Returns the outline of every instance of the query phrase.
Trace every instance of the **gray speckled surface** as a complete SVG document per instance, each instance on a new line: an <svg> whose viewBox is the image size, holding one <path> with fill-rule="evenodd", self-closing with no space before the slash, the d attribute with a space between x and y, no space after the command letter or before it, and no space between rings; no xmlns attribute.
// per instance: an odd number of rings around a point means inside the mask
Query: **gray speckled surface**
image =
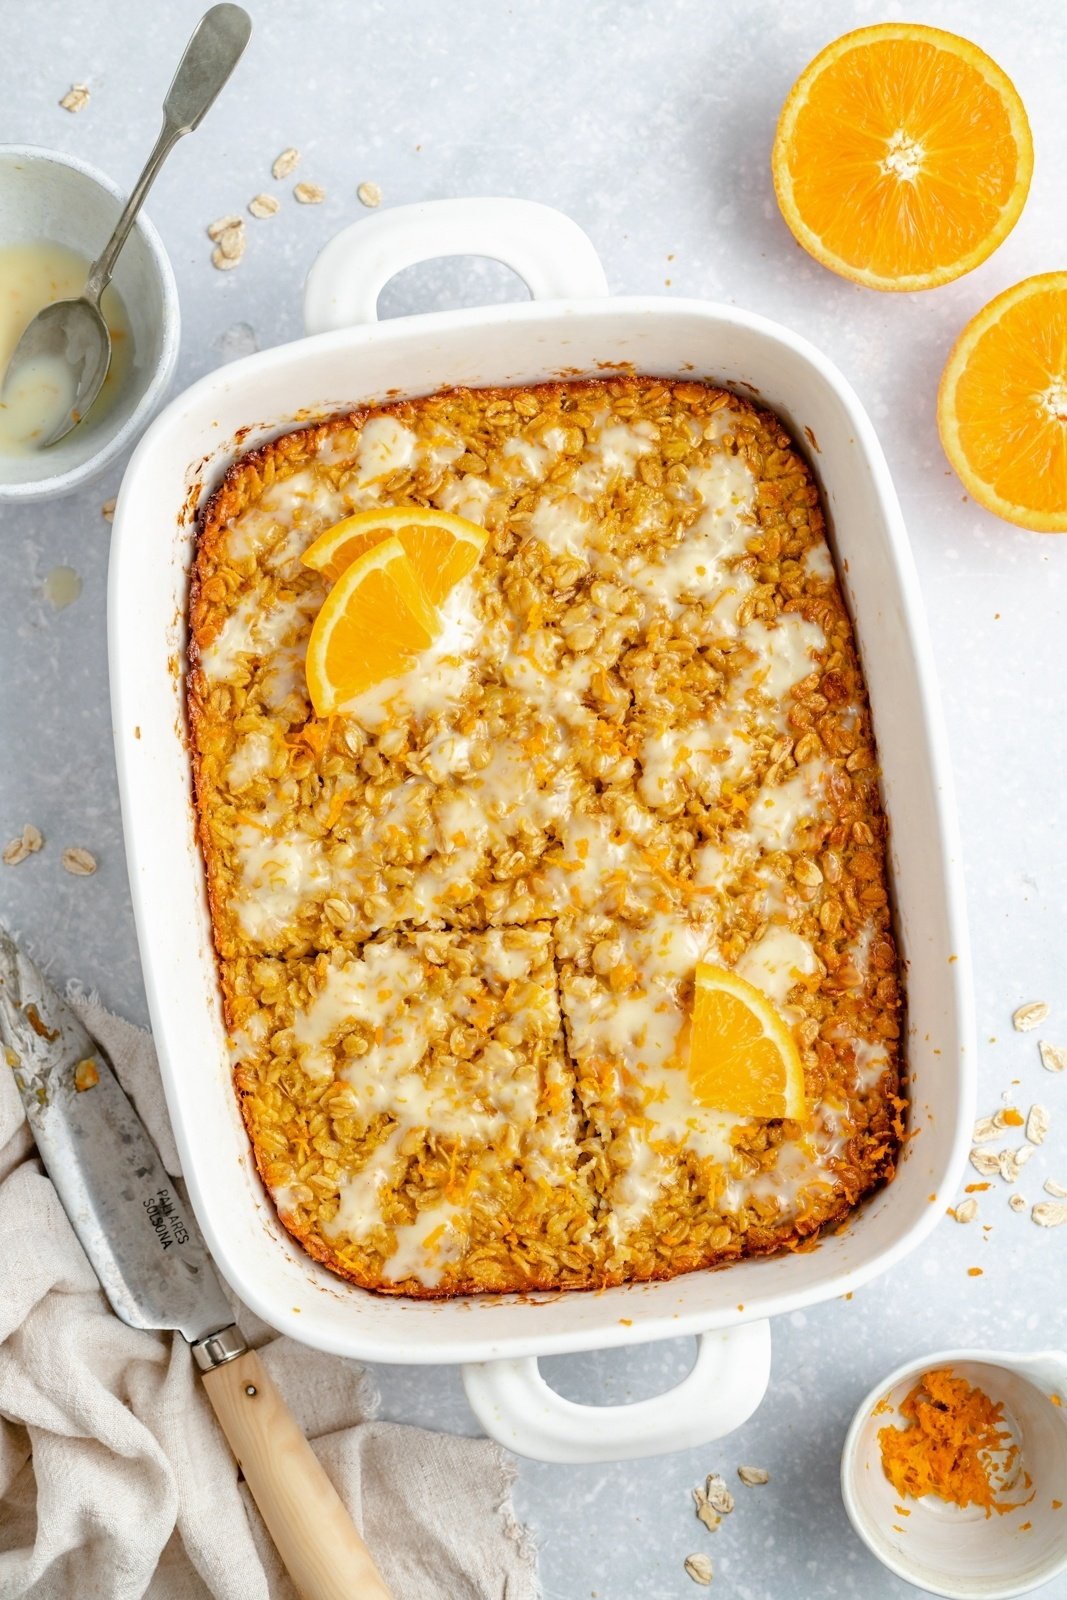
<svg viewBox="0 0 1067 1600"><path fill-rule="evenodd" d="M1064 640L1067 635L1067 543L1010 529L969 504L941 455L933 419L937 379L957 330L992 295L1026 275L1064 265L1067 43L1060 0L928 0L921 19L974 37L1011 73L1029 109L1038 157L1023 220L993 259L959 283L923 296L881 296L842 283L794 248L773 202L766 161L777 110L797 71L833 35L901 10L862 1L677 3L388 3L300 8L258 0L254 40L238 77L200 132L175 153L149 206L175 264L185 317L179 385L237 354L298 335L301 279L321 243L361 212L354 189L365 178L381 184L385 204L457 194L514 193L566 209L594 238L614 289L722 298L788 322L826 349L858 389L880 432L900 493L931 615L960 800L975 956L983 1110L1016 1078L1021 1105L1040 1097L1053 1111L1052 1132L1019 1186L1033 1200L1046 1173L1067 1181L1067 1082L1041 1070L1033 1037L1011 1033L1011 1007L1040 996L1054 1004L1047 1036L1067 1045ZM572 1469L521 1464L517 1501L538 1532L550 1600L662 1600L695 1593L681 1566L687 1552L705 1548L717 1563L714 1592L741 1600L887 1599L914 1592L880 1568L849 1531L835 1485L842 1433L861 1394L896 1362L950 1344L1033 1348L1065 1340L1062 1288L1067 1232L1043 1232L1007 1210L1007 1190L997 1182L968 1229L947 1221L917 1255L858 1294L776 1323L772 1388L753 1420L721 1445L638 1464ZM99 505L117 490L118 473L69 500L29 510L0 509L0 836L35 821L49 840L42 854L0 874L0 914L31 938L59 978L76 976L133 1019L146 1019L121 848L106 686L105 583L109 529ZM187 0L150 11L134 0L80 8L46 0L6 18L0 85L7 137L76 152L128 184L156 131L158 101L199 6ZM593 1403L651 1394L683 1375L691 1348L672 1343L613 1355L555 1359L545 1366L564 1393ZM511 297L510 274L484 265L413 269L385 291L383 313ZM380 1371L388 1415L446 1428L472 1430L455 1371L398 1367ZM740 1491L737 1512L712 1539L692 1518L688 1489L704 1472L747 1460L771 1470L769 1487ZM203 227L264 188L284 199L276 218L248 222L248 255L236 272L215 273ZM299 174L326 187L326 204L300 208L268 173L273 156L289 143L304 151ZM42 597L41 580L59 562L77 567L85 586L78 602L57 614ZM59 868L64 845L83 844L100 858L96 877L76 880ZM56 104L72 81L89 83L92 103L74 118ZM1040 1593L1067 1597L1065 1578Z"/></svg>

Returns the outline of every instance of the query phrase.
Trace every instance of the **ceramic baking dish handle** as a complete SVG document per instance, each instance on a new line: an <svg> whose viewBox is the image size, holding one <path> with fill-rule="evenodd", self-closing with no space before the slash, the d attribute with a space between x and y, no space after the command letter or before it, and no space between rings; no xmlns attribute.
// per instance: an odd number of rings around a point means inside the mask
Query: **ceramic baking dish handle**
<svg viewBox="0 0 1067 1600"><path fill-rule="evenodd" d="M304 298L304 318L307 334L318 334L377 321L377 301L385 284L401 270L418 263L449 256L486 256L504 263L523 279L535 300L586 299L608 293L602 265L589 238L570 218L543 204L512 198L469 198L426 202L384 210L350 225L324 246L307 277Z"/></svg>
<svg viewBox="0 0 1067 1600"><path fill-rule="evenodd" d="M622 1406L588 1406L569 1401L550 1388L540 1373L536 1357L465 1365L463 1379L470 1406L487 1434L519 1455L548 1462L575 1464L647 1457L707 1443L734 1431L756 1410L766 1390L770 1373L771 1340L769 1323L765 1319L729 1331L701 1334L695 1364L685 1379L672 1390L646 1400Z"/></svg>

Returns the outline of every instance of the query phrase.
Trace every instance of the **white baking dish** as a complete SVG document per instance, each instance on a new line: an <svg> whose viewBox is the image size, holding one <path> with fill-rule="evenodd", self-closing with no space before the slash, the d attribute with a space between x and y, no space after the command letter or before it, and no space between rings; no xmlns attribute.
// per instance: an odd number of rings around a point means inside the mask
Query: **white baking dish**
<svg viewBox="0 0 1067 1600"><path fill-rule="evenodd" d="M382 1362L465 1362L468 1395L485 1429L521 1452L557 1460L601 1459L672 1449L717 1437L745 1419L763 1395L769 1369L769 1317L853 1290L915 1248L942 1214L963 1161L972 1112L974 1058L959 848L945 747L918 584L888 469L867 416L841 375L816 349L784 328L737 309L689 300L605 298L604 274L586 236L560 214L520 201L468 200L403 208L356 223L327 246L309 277L304 315L310 337L229 365L189 388L149 429L126 472L115 517L108 607L113 711L131 885L153 1025L169 1107L192 1202L218 1265L239 1295L275 1328L323 1350ZM908 1046L913 1132L895 1181L863 1206L850 1227L809 1251L602 1293L460 1299L436 1303L373 1296L318 1268L283 1231L256 1175L231 1087L190 798L190 768L183 730L184 617L196 503L214 487L238 446L249 447L311 414L449 386L521 383L625 367L659 375L690 374L732 384L776 407L798 439L810 439L830 518L838 564L858 631L883 767L898 928L908 969ZM682 1386L653 1401L613 1409L576 1406L549 1391L537 1372L536 1356L684 1335L701 1335L697 1364ZM520 273L535 297L526 303L375 322L377 293L393 273L417 261L457 254L492 255Z"/></svg>

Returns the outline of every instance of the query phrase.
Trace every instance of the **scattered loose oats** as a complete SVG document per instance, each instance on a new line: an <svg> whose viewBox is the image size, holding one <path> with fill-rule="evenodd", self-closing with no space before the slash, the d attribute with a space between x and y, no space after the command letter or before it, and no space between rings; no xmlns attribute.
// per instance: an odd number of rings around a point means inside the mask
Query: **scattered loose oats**
<svg viewBox="0 0 1067 1600"><path fill-rule="evenodd" d="M692 1492L698 1520L711 1532L716 1532L720 1525L721 1518L710 1506L704 1489L700 1487L695 1487Z"/></svg>
<svg viewBox="0 0 1067 1600"><path fill-rule="evenodd" d="M1039 1145L1043 1143L1047 1134L1050 1123L1050 1115L1048 1109L1037 1103L1033 1103L1030 1108L1026 1119L1025 1130L1026 1137L1032 1144Z"/></svg>
<svg viewBox="0 0 1067 1600"><path fill-rule="evenodd" d="M89 103L90 92L87 86L83 84L76 84L59 100L59 105L70 113L75 114L81 111Z"/></svg>
<svg viewBox="0 0 1067 1600"><path fill-rule="evenodd" d="M97 869L97 861L89 851L79 847L70 847L64 851L62 858L62 864L65 870L73 875L86 876L94 874Z"/></svg>
<svg viewBox="0 0 1067 1600"><path fill-rule="evenodd" d="M1048 1016L1050 1008L1047 1002L1039 1001L1027 1003L1017 1008L1012 1017L1013 1024L1016 1030L1023 1032L1030 1031L1038 1026Z"/></svg>
<svg viewBox="0 0 1067 1600"><path fill-rule="evenodd" d="M248 204L248 211L254 218L264 219L277 213L280 208L280 202L272 195L262 193L255 196Z"/></svg>
<svg viewBox="0 0 1067 1600"><path fill-rule="evenodd" d="M992 1176L1000 1172L1000 1160L995 1152L975 1148L970 1151L969 1158L971 1164L982 1176Z"/></svg>
<svg viewBox="0 0 1067 1600"><path fill-rule="evenodd" d="M357 197L363 205L372 208L379 206L382 198L382 193L378 184L372 181L364 181L357 187Z"/></svg>
<svg viewBox="0 0 1067 1600"><path fill-rule="evenodd" d="M299 203L308 205L322 203L325 198L325 190L320 186L314 183L304 181L296 184L293 191L294 197Z"/></svg>
<svg viewBox="0 0 1067 1600"><path fill-rule="evenodd" d="M684 1564L684 1569L693 1582L701 1586L708 1586L712 1583L713 1571L712 1564L709 1558L700 1552L686 1557Z"/></svg>
<svg viewBox="0 0 1067 1600"><path fill-rule="evenodd" d="M711 1474L707 1477L705 1491L709 1505L717 1513L721 1515L730 1514L734 1509L735 1503L734 1498L721 1474Z"/></svg>
<svg viewBox="0 0 1067 1600"><path fill-rule="evenodd" d="M979 1118L975 1123L972 1135L972 1140L975 1145L986 1143L998 1137L1002 1125L998 1123L996 1115Z"/></svg>
<svg viewBox="0 0 1067 1600"><path fill-rule="evenodd" d="M101 508L101 514L104 519L110 523L113 522L116 505L116 498L112 498L105 502Z"/></svg>
<svg viewBox="0 0 1067 1600"><path fill-rule="evenodd" d="M1013 1183L1017 1181L1023 1165L1030 1159L1034 1152L1034 1148L1031 1144L1014 1149L1005 1149L999 1153L998 1166L1000 1175L1007 1183Z"/></svg>
<svg viewBox="0 0 1067 1600"><path fill-rule="evenodd" d="M232 229L243 226L242 218L237 215L230 215L219 219L210 224L206 230L209 238L214 242L219 241L223 235Z"/></svg>
<svg viewBox="0 0 1067 1600"><path fill-rule="evenodd" d="M1043 1186L1046 1192L1056 1198L1067 1198L1067 1186L1062 1185L1052 1178L1047 1178Z"/></svg>
<svg viewBox="0 0 1067 1600"><path fill-rule="evenodd" d="M1009 1206L1013 1211L1020 1212L1027 1210L1028 1206L1028 1202L1023 1195L1016 1191L1011 1194L1008 1201Z"/></svg>
<svg viewBox="0 0 1067 1600"><path fill-rule="evenodd" d="M19 837L11 840L2 851L2 859L4 864L12 866L20 863L42 848L44 840L39 830L31 824L26 824Z"/></svg>
<svg viewBox="0 0 1067 1600"><path fill-rule="evenodd" d="M769 1473L764 1469L748 1466L738 1466L738 1475L742 1483L746 1486L760 1486L769 1482Z"/></svg>
<svg viewBox="0 0 1067 1600"><path fill-rule="evenodd" d="M1039 1044L1039 1052L1043 1066L1051 1072L1059 1073L1067 1069L1067 1050L1042 1041Z"/></svg>
<svg viewBox="0 0 1067 1600"><path fill-rule="evenodd" d="M1067 1203L1039 1202L1032 1207L1031 1214L1032 1220L1041 1227L1053 1227L1062 1225L1067 1222Z"/></svg>
<svg viewBox="0 0 1067 1600"><path fill-rule="evenodd" d="M953 1213L956 1221L961 1224L969 1223L978 1215L978 1201L972 1197L965 1200L955 1207Z"/></svg>
<svg viewBox="0 0 1067 1600"><path fill-rule="evenodd" d="M283 179L294 171L300 159L300 153L294 148L287 148L276 158L272 166L272 176L277 180Z"/></svg>
<svg viewBox="0 0 1067 1600"><path fill-rule="evenodd" d="M76 1091L80 1093L88 1091L99 1083L99 1072L95 1060L87 1058L78 1062L74 1069L74 1084Z"/></svg>

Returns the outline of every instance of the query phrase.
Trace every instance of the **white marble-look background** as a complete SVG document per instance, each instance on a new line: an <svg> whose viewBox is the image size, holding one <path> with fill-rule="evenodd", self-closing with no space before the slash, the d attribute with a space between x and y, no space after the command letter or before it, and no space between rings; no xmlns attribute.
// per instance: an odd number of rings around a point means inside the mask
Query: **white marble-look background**
<svg viewBox="0 0 1067 1600"><path fill-rule="evenodd" d="M1065 266L1067 21L1061 0L934 0L908 8L866 0L658 0L466 0L383 0L298 6L253 0L255 35L237 77L201 129L172 156L148 207L176 266L184 320L179 386L235 355L298 336L301 280L321 244L361 212L354 190L366 178L381 185L383 204L492 192L536 198L567 210L595 240L614 290L720 298L775 317L805 333L837 361L869 407L896 477L932 620L965 840L985 1110L1015 1078L1022 1106L1039 1097L1052 1110L1052 1132L1020 1184L1033 1201L1046 1174L1067 1181L1067 1082L1041 1070L1033 1037L1012 1034L1009 1012L1020 1001L1044 997L1054 1006L1047 1036L1067 1045L1067 720L1063 713L1067 628L1067 542L1010 529L969 504L940 451L933 414L938 376L957 331L991 296L1027 275ZM852 1408L895 1363L953 1343L1024 1349L1063 1343L1067 1230L1046 1233L1010 1211L998 1182L969 1228L947 1221L917 1255L858 1294L776 1323L772 1388L752 1422L720 1445L644 1463L574 1469L522 1463L517 1499L538 1533L549 1600L669 1600L695 1593L681 1566L689 1551L706 1550L716 1563L714 1592L740 1600L887 1600L914 1592L880 1568L850 1532L836 1490L840 1445ZM991 261L953 286L917 296L878 295L835 279L796 249L774 206L767 161L777 112L793 78L819 48L843 30L898 15L935 24L975 38L1013 77L1029 110L1037 149L1034 182L1022 221ZM109 528L99 507L118 488L119 473L63 502L0 514L0 844L32 820L48 837L43 853L0 874L0 917L29 936L58 979L76 976L136 1021L146 1016L122 853L107 697L105 586ZM4 138L72 151L130 184L156 132L160 99L200 4L43 0L5 11L0 83ZM692 1347L685 1342L546 1363L551 1378L572 1398L600 1404L655 1393L685 1373ZM411 270L385 291L385 314L511 297L519 288L503 268L467 263ZM455 1371L398 1367L380 1370L389 1415L442 1428L472 1428ZM688 1490L713 1467L730 1474L740 1461L767 1467L770 1485L738 1492L738 1509L713 1538L694 1521ZM213 271L205 226L265 189L284 199L277 217L248 223L248 254L235 272ZM302 208L269 176L273 156L290 144L304 152L298 176L324 185L325 204ZM57 613L42 596L42 579L58 563L76 567L85 584L78 602ZM96 877L74 879L59 868L65 845L84 845L100 859ZM56 104L74 81L90 85L89 108L72 117ZM1040 1591L1046 1600L1067 1598L1064 1578Z"/></svg>

